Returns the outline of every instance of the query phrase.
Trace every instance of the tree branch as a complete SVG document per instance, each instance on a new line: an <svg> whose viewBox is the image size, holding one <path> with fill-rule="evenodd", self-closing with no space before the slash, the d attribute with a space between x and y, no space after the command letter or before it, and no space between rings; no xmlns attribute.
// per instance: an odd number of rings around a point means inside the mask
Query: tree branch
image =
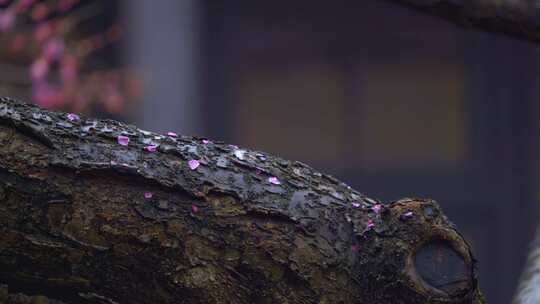
<svg viewBox="0 0 540 304"><path fill-rule="evenodd" d="M348 186L301 163L288 161L268 154L186 136L163 136L110 120L81 119L3 98L0 102L0 262L0 282L9 285L10 291L42 295L68 303L330 303L384 303L403 304L428 303L484 303L477 287L474 259L467 244L433 200L405 199L384 206L353 190Z"/></svg>
<svg viewBox="0 0 540 304"><path fill-rule="evenodd" d="M493 32L505 34L514 37L528 40L536 42L540 42L540 2L532 0L503 0L501 1L489 0L388 0L397 3L439 16L466 27L474 27Z"/></svg>

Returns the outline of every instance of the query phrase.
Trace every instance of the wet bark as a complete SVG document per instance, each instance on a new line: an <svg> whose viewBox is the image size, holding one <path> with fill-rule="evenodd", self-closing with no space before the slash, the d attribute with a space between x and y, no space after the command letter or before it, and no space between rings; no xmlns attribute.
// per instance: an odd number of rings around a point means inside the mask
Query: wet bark
<svg viewBox="0 0 540 304"><path fill-rule="evenodd" d="M540 42L540 5L538 1L518 0L502 0L502 1L490 0L388 0L390 1L403 4L407 7L413 7L422 11L442 17L463 26L468 27L480 28L488 31L505 34L514 37L528 40L536 42Z"/></svg>
<svg viewBox="0 0 540 304"><path fill-rule="evenodd" d="M477 284L474 259L468 245L444 215L436 202L426 199L405 199L383 205L355 191L345 184L302 163L285 160L268 154L187 136L166 136L140 130L133 126L109 120L82 119L1 98L0 103L0 273L0 283L9 286L0 290L0 302L14 303L15 294L38 295L66 303L390 303L483 303Z"/></svg>

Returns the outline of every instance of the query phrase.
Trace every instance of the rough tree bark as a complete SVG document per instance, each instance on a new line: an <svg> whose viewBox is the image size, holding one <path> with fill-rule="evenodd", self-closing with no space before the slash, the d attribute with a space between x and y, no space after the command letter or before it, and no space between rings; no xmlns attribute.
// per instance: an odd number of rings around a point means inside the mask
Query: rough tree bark
<svg viewBox="0 0 540 304"><path fill-rule="evenodd" d="M489 31L506 34L513 37L525 39L536 42L540 42L540 2L533 0L424 0L388 0L393 2L403 4L407 7L413 7L425 12L440 16L459 24L468 27L480 28Z"/></svg>
<svg viewBox="0 0 540 304"><path fill-rule="evenodd" d="M433 200L405 199L385 205L364 196L344 184L301 163L284 160L268 154L186 136L163 136L110 120L83 119L0 98L0 276L0 303L46 303L18 294L43 295L38 299L69 303L453 303L483 303L477 284L474 259L467 244Z"/></svg>

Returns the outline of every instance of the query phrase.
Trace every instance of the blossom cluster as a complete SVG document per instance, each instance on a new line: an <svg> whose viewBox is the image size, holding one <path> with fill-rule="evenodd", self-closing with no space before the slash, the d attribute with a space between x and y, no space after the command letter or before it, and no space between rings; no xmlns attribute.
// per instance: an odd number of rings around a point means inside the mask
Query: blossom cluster
<svg viewBox="0 0 540 304"><path fill-rule="evenodd" d="M101 103L100 109L112 114L120 114L130 102L141 95L141 81L136 73L125 68L106 68L93 66L92 62L102 49L117 44L122 37L123 29L116 23L105 25L106 29L93 33L80 31L80 24L99 17L104 12L98 1L64 0L51 1L29 0L0 0L0 39L5 47L0 52L0 61L21 62L28 70L28 78L31 84L32 102L47 108L70 110L77 113L87 111L96 103Z"/></svg>

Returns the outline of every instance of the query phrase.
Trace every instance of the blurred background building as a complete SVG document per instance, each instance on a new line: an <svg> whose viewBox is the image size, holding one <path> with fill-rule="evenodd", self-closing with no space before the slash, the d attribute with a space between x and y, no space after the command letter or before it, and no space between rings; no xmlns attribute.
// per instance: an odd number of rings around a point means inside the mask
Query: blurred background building
<svg viewBox="0 0 540 304"><path fill-rule="evenodd" d="M105 66L126 65L142 72L144 94L121 107L89 106L80 109L90 114L118 118L154 131L174 130L180 133L201 135L307 163L320 170L334 175L369 196L388 201L411 196L435 198L472 244L479 261L480 282L490 304L509 303L525 260L527 247L538 219L540 160L538 135L540 111L540 46L503 36L458 27L445 21L382 0L342 1L252 1L144 0L114 1L85 1L104 4L106 9L92 20L94 26L119 22L126 29L119 46L102 50L92 55L92 61ZM28 88L30 82L23 66L10 59L0 64L0 95L10 95L30 99ZM69 99L62 108L70 107Z"/></svg>

